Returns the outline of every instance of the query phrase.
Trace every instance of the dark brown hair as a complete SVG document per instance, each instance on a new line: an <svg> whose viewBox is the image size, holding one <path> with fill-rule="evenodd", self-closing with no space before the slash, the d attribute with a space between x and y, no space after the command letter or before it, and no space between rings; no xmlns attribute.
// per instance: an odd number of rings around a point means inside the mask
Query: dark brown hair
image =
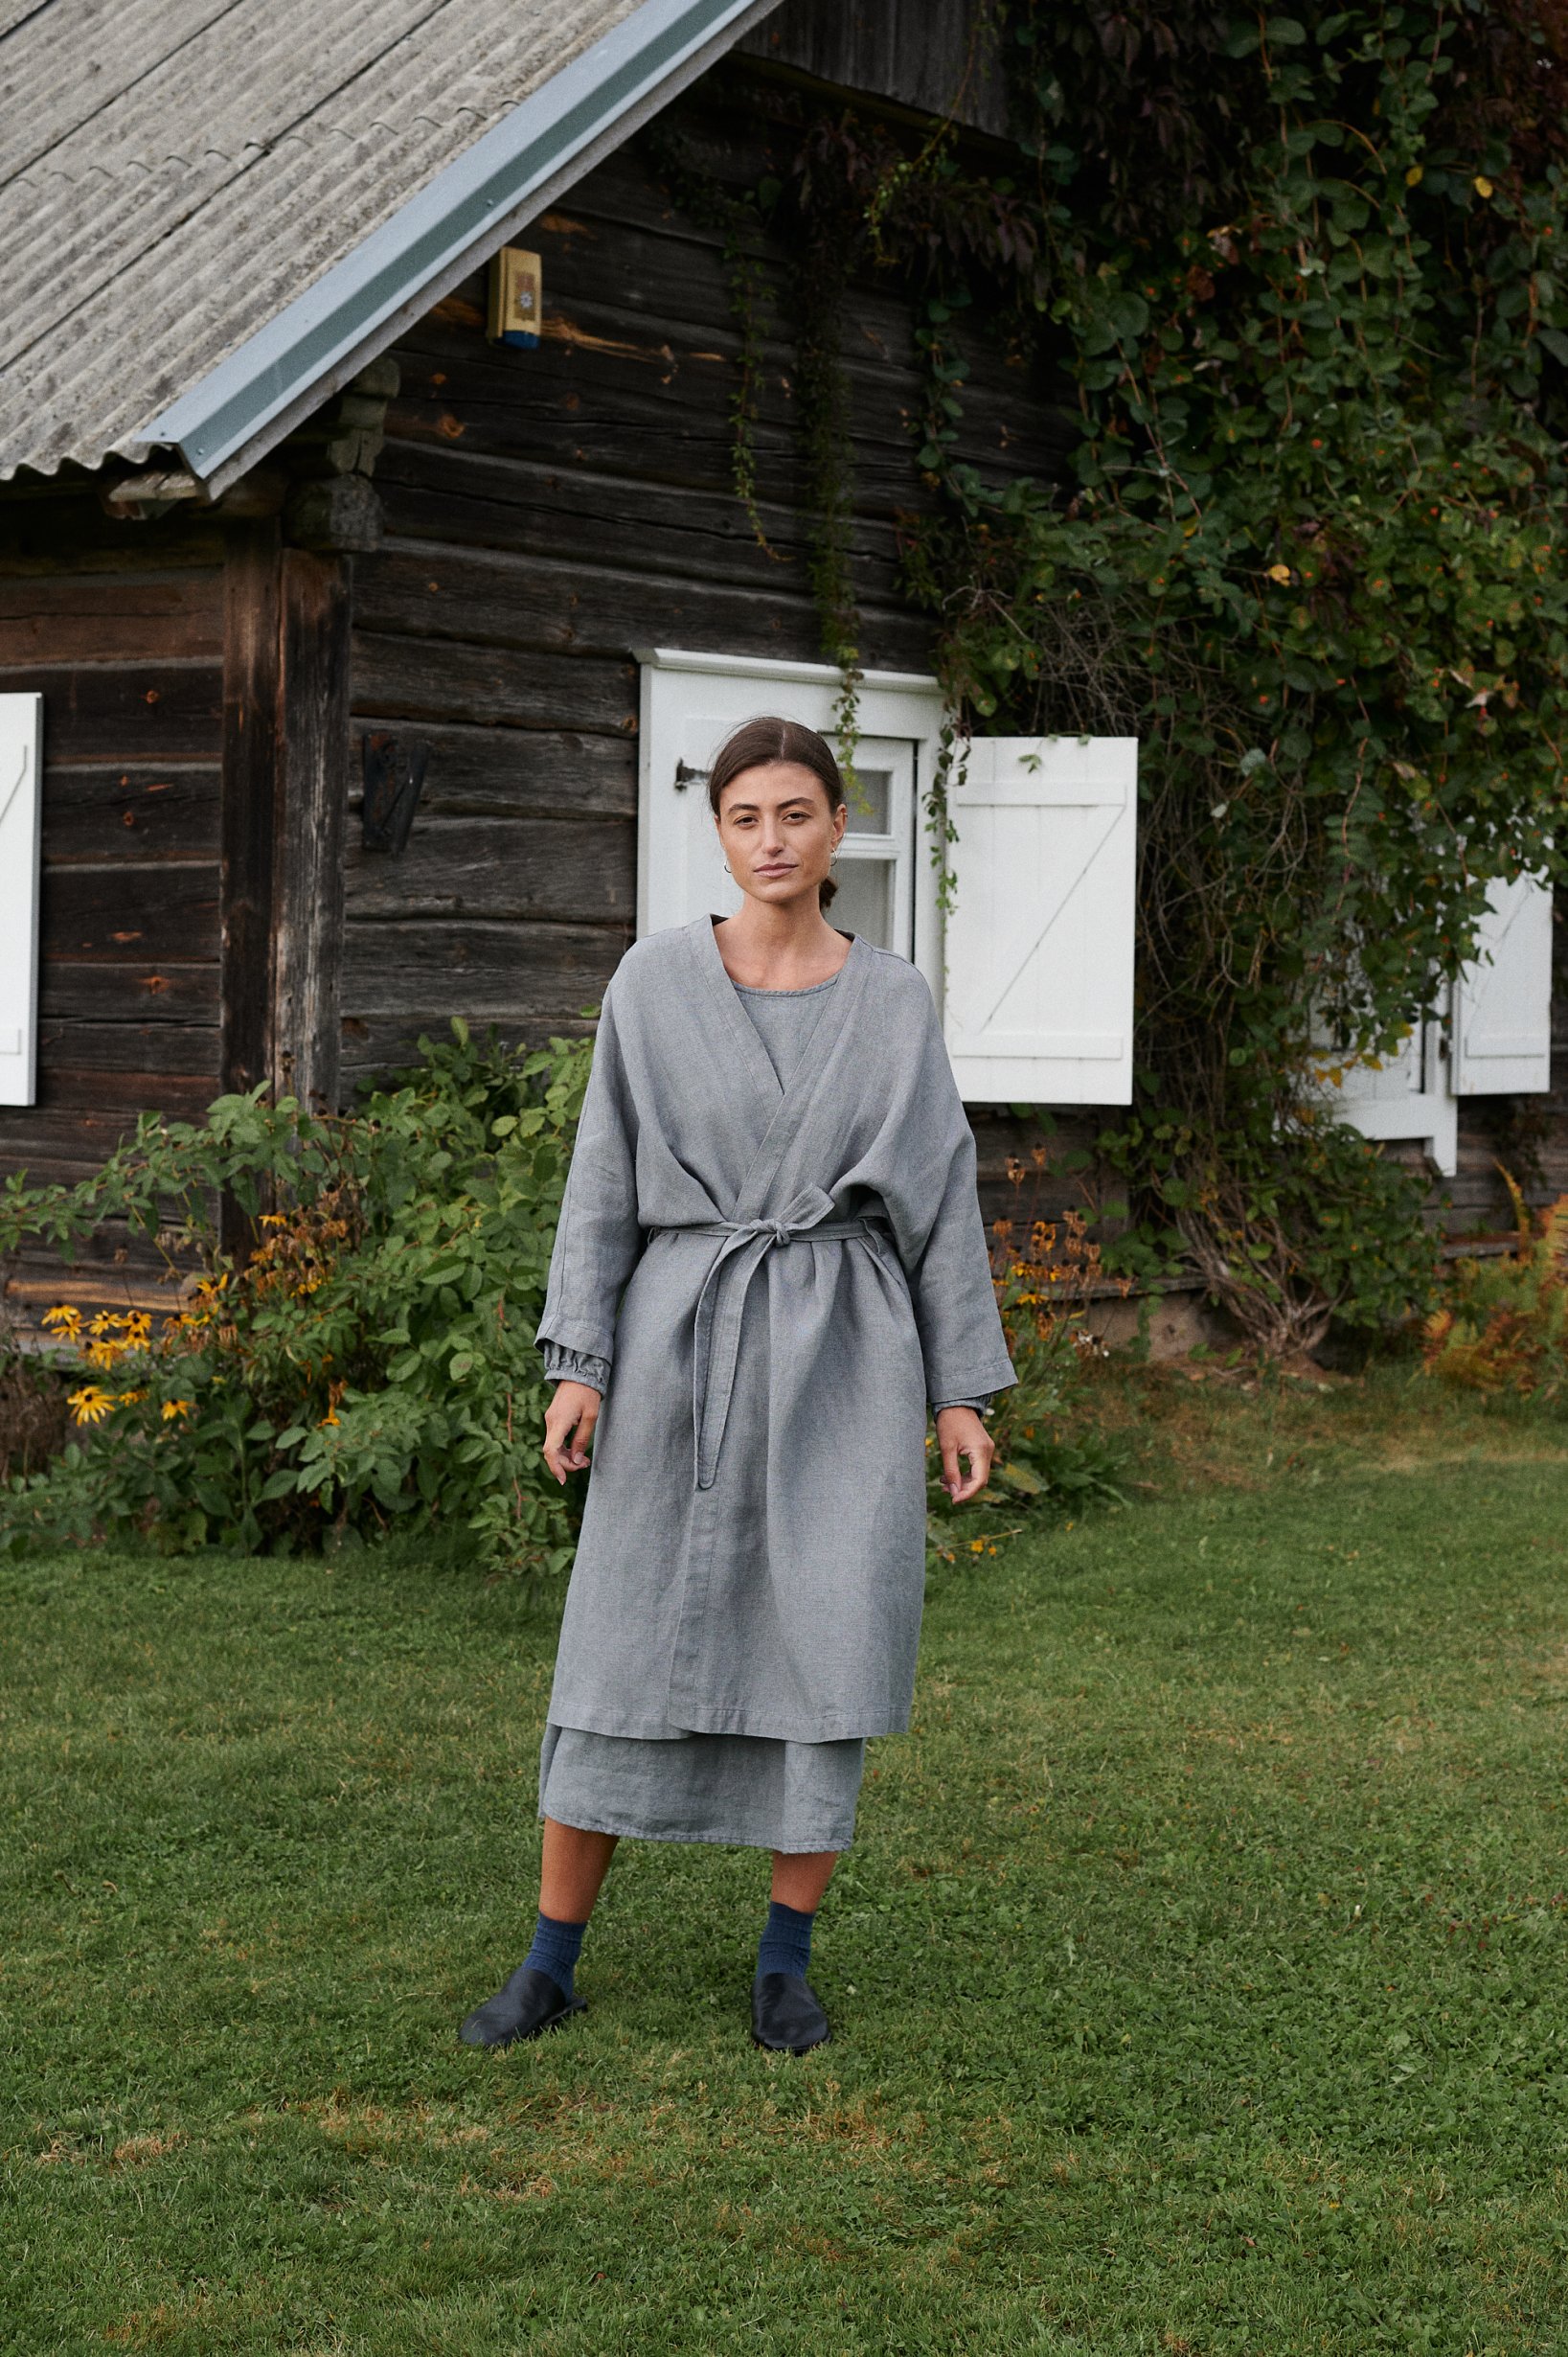
<svg viewBox="0 0 1568 2357"><path fill-rule="evenodd" d="M825 789L830 812L846 805L847 796L840 770L831 747L820 734L799 722L777 717L761 717L742 723L726 738L708 771L708 798L716 821L723 790L739 774L749 768L773 763L796 763L811 771ZM836 884L829 876L820 885L820 904L826 909L837 890Z"/></svg>

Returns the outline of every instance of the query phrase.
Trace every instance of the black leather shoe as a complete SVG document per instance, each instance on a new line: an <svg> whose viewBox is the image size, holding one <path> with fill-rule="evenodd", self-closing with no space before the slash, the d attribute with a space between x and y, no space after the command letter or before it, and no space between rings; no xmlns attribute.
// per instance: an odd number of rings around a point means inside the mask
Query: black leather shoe
<svg viewBox="0 0 1568 2357"><path fill-rule="evenodd" d="M585 2001L567 1996L549 1975L525 1963L514 1971L503 1988L463 2021L459 2034L464 2043L495 2050L538 2035L586 2009Z"/></svg>
<svg viewBox="0 0 1568 2357"><path fill-rule="evenodd" d="M830 2034L829 2020L805 1978L797 1975L770 1972L755 1977L752 2000L752 2030L755 2044L768 2050L802 2054L829 2041Z"/></svg>

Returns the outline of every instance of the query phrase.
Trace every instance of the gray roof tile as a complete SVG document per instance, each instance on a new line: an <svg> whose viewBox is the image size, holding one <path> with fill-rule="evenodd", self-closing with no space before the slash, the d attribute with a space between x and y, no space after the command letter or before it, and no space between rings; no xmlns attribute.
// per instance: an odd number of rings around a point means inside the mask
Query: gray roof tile
<svg viewBox="0 0 1568 2357"><path fill-rule="evenodd" d="M0 0L0 258L8 297L0 322L0 475L146 454L140 431L551 77L634 11L638 0L49 0L25 11L21 0Z"/></svg>

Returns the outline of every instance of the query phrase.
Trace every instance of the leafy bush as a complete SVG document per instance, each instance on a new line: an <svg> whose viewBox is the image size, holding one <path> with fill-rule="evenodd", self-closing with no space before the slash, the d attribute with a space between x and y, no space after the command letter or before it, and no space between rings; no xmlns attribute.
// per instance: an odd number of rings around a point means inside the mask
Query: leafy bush
<svg viewBox="0 0 1568 2357"><path fill-rule="evenodd" d="M1427 1375L1456 1386L1546 1403L1558 1403L1568 1391L1568 1195L1533 1221L1517 1186L1505 1172L1518 1225L1518 1249L1512 1256L1490 1261L1461 1261L1455 1273L1455 1300L1427 1318L1424 1332L1423 1367Z"/></svg>
<svg viewBox="0 0 1568 2357"><path fill-rule="evenodd" d="M148 1116L99 1175L71 1190L10 1184L0 1199L0 1253L34 1237L70 1250L117 1217L159 1240L171 1264L195 1258L176 1315L95 1317L60 1309L48 1321L80 1363L71 1404L81 1436L46 1476L12 1480L0 1498L0 1540L11 1545L142 1532L175 1551L208 1543L279 1550L431 1526L466 1527L482 1561L530 1571L555 1572L570 1559L574 1509L543 1470L537 1444L546 1388L533 1339L592 1045L559 1039L532 1055L477 1045L458 1021L450 1044L420 1042L421 1062L344 1119L317 1119L289 1099L270 1106L260 1092L219 1099L195 1127ZM225 1194L250 1218L255 1248L239 1256L221 1248L217 1207Z"/></svg>
<svg viewBox="0 0 1568 2357"><path fill-rule="evenodd" d="M1089 1241L1083 1215L1070 1210L1060 1221L1032 1220L1020 1236L1011 1221L996 1223L994 1289L1018 1383L998 1397L989 1423L997 1453L978 1524L972 1507L958 1521L940 1483L941 1462L934 1439L928 1445L928 1551L941 1563L991 1551L1022 1526L1021 1519L1049 1509L1079 1511L1096 1502L1125 1503L1117 1482L1121 1463L1114 1447L1093 1429L1090 1414L1093 1369L1107 1354L1087 1327L1087 1308L1102 1275L1100 1247ZM1025 1176L1021 1165L1010 1166L1015 1188ZM1113 1288L1125 1295L1131 1283L1121 1279Z"/></svg>
<svg viewBox="0 0 1568 2357"><path fill-rule="evenodd" d="M533 1342L592 1044L561 1040L530 1056L480 1045L455 1021L452 1043L420 1042L422 1061L342 1119L316 1119L291 1100L268 1105L261 1091L219 1099L200 1126L144 1116L133 1138L80 1187L33 1190L15 1179L0 1195L0 1255L32 1237L70 1253L108 1221L124 1220L159 1241L171 1273L193 1260L172 1315L52 1312L47 1320L66 1359L77 1436L42 1474L25 1467L0 1488L0 1550L141 1534L172 1552L209 1544L279 1551L428 1530L466 1530L481 1562L528 1573L556 1574L571 1560L579 1504L544 1473L538 1443L547 1388ZM1087 1299L1102 1271L1079 1214L997 1230L997 1294L1020 1383L997 1402L997 1464L984 1515L952 1522L932 1449L932 1546L939 1558L994 1545L1023 1515L1117 1498L1115 1456L1089 1427ZM219 1207L225 1196L247 1216L250 1249L223 1249Z"/></svg>
<svg viewBox="0 0 1568 2357"><path fill-rule="evenodd" d="M1140 1193L1146 1220L1109 1247L1116 1266L1153 1281L1184 1265L1194 1270L1256 1351L1289 1365L1316 1351L1335 1319L1348 1328L1386 1335L1430 1308L1437 1288L1440 1238L1422 1220L1429 1180L1317 1107L1292 1108L1263 1138L1234 1134L1223 1155L1194 1126L1155 1114L1131 1115L1123 1133L1101 1139L1105 1157Z"/></svg>

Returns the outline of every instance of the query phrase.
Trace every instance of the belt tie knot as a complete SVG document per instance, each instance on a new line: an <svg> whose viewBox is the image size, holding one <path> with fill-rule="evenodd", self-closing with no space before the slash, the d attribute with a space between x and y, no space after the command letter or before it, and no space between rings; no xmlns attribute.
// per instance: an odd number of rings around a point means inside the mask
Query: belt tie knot
<svg viewBox="0 0 1568 2357"><path fill-rule="evenodd" d="M855 1237L871 1241L887 1235L886 1224L865 1218L832 1220L832 1200L819 1187L807 1187L779 1215L741 1222L698 1223L669 1231L718 1237L720 1246L708 1269L697 1300L693 1338L693 1425L696 1486L706 1490L714 1485L734 1387L745 1299L752 1280L769 1251L804 1241L838 1241Z"/></svg>

